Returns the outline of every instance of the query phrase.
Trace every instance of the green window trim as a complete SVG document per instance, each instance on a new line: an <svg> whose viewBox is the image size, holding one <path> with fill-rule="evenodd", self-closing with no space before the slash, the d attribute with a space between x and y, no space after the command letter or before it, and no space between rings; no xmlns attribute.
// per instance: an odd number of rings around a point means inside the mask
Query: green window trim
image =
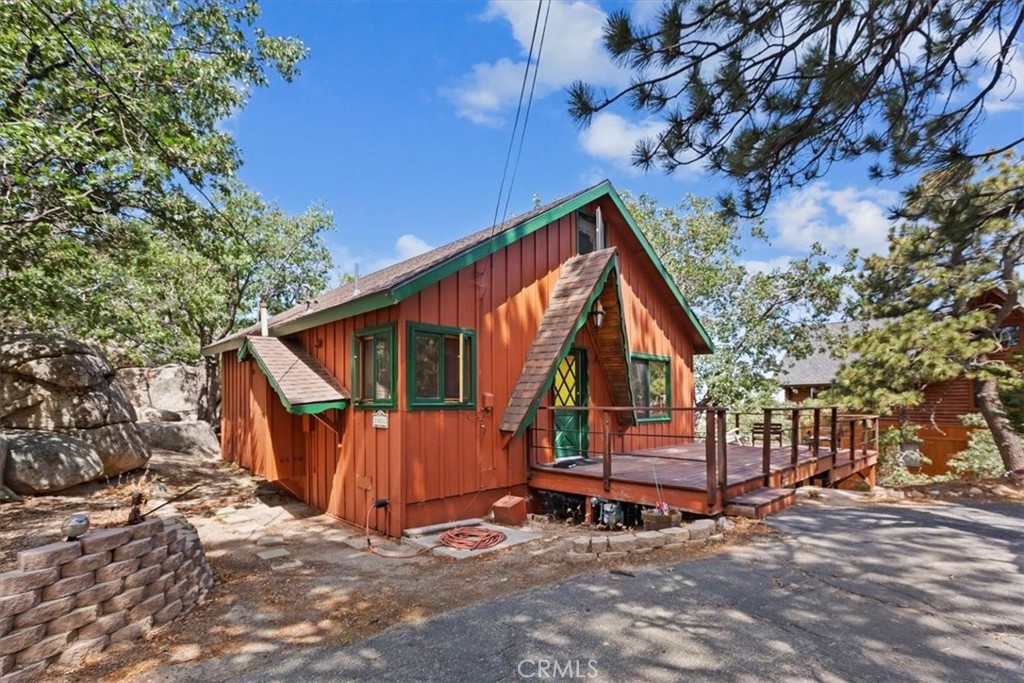
<svg viewBox="0 0 1024 683"><path fill-rule="evenodd" d="M647 396L652 395L650 369L650 362L665 363L665 402L664 407L668 408L672 407L672 388L671 357L640 352L630 352L629 357L629 372L631 386L634 379L633 372L634 360L648 365L647 379ZM671 410L659 415L642 414L643 410L650 412L652 406L641 406L636 404L641 397L634 389L634 407L639 408L636 412L637 423L646 423L669 422L672 418Z"/></svg>
<svg viewBox="0 0 1024 683"><path fill-rule="evenodd" d="M476 380L477 354L474 330L415 322L408 322L407 326L406 345L407 389L407 405L410 410L464 409L474 409L476 405ZM437 359L438 365L436 373L437 397L417 397L417 349L419 339L437 339ZM449 370L446 366L445 339L462 338L461 348L463 367L463 372L455 376L459 386L451 386ZM461 393L461 398L443 398L447 393Z"/></svg>
<svg viewBox="0 0 1024 683"><path fill-rule="evenodd" d="M356 409L376 410L381 409L397 409L397 351L396 347L397 327L396 322L376 327L356 330L352 338L352 383L353 405ZM390 360L388 370L390 379L389 386L389 398L383 399L374 398L370 399L361 398L362 394L362 370L361 341L371 339L374 345L380 340L387 340ZM374 353L373 362L373 372L375 377L379 377L381 369L378 364L378 357Z"/></svg>

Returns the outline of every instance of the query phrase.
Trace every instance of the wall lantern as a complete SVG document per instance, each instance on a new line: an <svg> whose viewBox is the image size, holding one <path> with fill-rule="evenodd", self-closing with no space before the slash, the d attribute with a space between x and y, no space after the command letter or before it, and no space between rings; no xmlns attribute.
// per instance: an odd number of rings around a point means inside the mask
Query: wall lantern
<svg viewBox="0 0 1024 683"><path fill-rule="evenodd" d="M590 315L595 326L599 328L601 327L604 321L606 313L599 299L598 298L592 308Z"/></svg>

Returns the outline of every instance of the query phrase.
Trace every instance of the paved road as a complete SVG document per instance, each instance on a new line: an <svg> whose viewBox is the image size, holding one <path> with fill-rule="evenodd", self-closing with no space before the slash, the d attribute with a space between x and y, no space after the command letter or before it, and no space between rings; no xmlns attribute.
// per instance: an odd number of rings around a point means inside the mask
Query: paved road
<svg viewBox="0 0 1024 683"><path fill-rule="evenodd" d="M213 659L152 672L152 681L505 681L579 678L590 681L685 682L706 681L748 683L767 681L923 683L1024 681L1024 507L1007 505L879 506L822 507L806 503L770 521L788 537L701 560L637 571L631 578L602 571L543 589L513 595L438 616L418 625L395 627L346 649L300 648L265 659L256 656Z"/></svg>

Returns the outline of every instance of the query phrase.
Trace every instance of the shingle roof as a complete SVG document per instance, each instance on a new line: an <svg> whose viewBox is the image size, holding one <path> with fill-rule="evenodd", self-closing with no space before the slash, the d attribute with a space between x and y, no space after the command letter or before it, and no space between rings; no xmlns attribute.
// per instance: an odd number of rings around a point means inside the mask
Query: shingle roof
<svg viewBox="0 0 1024 683"><path fill-rule="evenodd" d="M848 354L844 356L836 356L828 341L832 338L854 336L864 330L877 328L885 323L880 320L868 320L825 324L812 341L813 349L809 355L801 359L785 358L782 365L783 369L778 378L780 386L825 386L833 383L841 366L845 363L856 358L856 354Z"/></svg>
<svg viewBox="0 0 1024 683"><path fill-rule="evenodd" d="M289 412L300 414L321 412L326 409L343 407L351 397L350 393L339 384L326 368L299 346L274 337L250 336L244 338L239 357L252 354Z"/></svg>
<svg viewBox="0 0 1024 683"><path fill-rule="evenodd" d="M563 356L586 317L595 299L599 298L605 310L605 320L598 332L598 352L611 356L610 348L617 347L619 358L602 358L602 367L609 376L613 397L617 405L632 406L632 395L625 350L628 346L617 287L617 278L607 277L616 264L616 249L608 248L568 259L563 265L561 273L548 303L517 383L514 387L499 426L502 432L518 434L533 411L541 395L548 388L556 366ZM633 420L633 412L622 412L620 418Z"/></svg>

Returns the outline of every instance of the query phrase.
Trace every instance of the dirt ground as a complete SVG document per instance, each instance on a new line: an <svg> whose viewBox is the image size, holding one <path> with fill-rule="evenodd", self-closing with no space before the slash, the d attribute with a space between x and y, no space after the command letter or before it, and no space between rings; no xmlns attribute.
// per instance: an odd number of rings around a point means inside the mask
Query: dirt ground
<svg viewBox="0 0 1024 683"><path fill-rule="evenodd" d="M659 549L643 557L608 561L569 562L565 557L575 536L598 533L591 529L536 519L528 525L540 538L529 543L462 561L429 555L405 560L383 558L365 551L362 530L314 511L279 490L215 459L156 451L147 472L104 485L94 484L67 495L32 498L21 504L0 506L0 572L15 567L17 551L59 539L60 521L71 512L89 512L95 526L121 526L127 519L131 494L140 490L152 496L151 507L200 482L200 488L172 506L197 526L218 583L200 606L135 643L113 648L73 670L50 667L44 680L84 682L134 680L159 664L227 654L247 658L269 658L283 649L313 645L347 645L401 622L416 622L436 613L593 571L627 571L638 563L663 564L704 556L775 533L762 523L737 518L723 540L671 550ZM1024 500L1024 490L1004 487L1002 481L917 486L921 493L902 504L935 504L937 499L965 496ZM280 534L291 557L303 563L296 569L273 571L269 561L259 559L257 540L269 534ZM403 552L410 547L385 544L384 550ZM226 523L233 517L242 519L237 525Z"/></svg>

